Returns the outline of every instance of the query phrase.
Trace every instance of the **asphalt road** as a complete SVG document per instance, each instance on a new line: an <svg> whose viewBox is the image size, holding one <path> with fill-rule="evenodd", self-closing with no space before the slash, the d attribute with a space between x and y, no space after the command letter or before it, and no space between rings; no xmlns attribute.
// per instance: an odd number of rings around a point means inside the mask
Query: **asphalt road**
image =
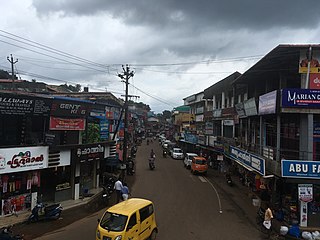
<svg viewBox="0 0 320 240"><path fill-rule="evenodd" d="M187 240L217 239L230 240L239 239L243 240L260 239L261 235L247 220L243 213L232 202L225 192L221 191L212 179L213 175L209 172L207 176L193 175L186 169L183 166L182 160L174 160L170 157L162 158L162 150L157 140L147 146L145 142L138 149L136 161L136 172L135 176L128 176L127 181L131 187L132 197L138 197L150 199L154 202L156 210L156 217L159 230L157 239L164 240L182 239ZM56 239L95 239L95 231L97 224L97 219L100 218L104 210L102 210L86 216L80 211L74 211L70 216L56 222L41 223L22 227L21 231L26 233L26 236L33 232L33 238L38 234L39 239L45 240ZM156 154L156 168L152 172L148 167L148 157L152 147ZM42 233L34 234L37 229Z"/></svg>

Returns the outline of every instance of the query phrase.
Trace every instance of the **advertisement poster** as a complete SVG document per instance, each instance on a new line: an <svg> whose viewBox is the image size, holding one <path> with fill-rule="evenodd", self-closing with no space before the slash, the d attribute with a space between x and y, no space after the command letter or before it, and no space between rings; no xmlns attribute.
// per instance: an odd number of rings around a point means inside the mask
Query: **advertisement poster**
<svg viewBox="0 0 320 240"><path fill-rule="evenodd" d="M61 130L65 131L78 130L85 130L85 119L69 119L53 117L50 117L50 125L49 129L52 130Z"/></svg>
<svg viewBox="0 0 320 240"><path fill-rule="evenodd" d="M301 50L300 52L299 67L299 73L308 73L308 60L309 50L307 47L305 50ZM310 65L310 73L319 73L320 71L320 63L319 65L320 59L320 51L315 51L313 50L311 54Z"/></svg>
<svg viewBox="0 0 320 240"><path fill-rule="evenodd" d="M313 185L311 184L298 184L298 196L300 201L307 202L311 202L313 199Z"/></svg>
<svg viewBox="0 0 320 240"><path fill-rule="evenodd" d="M0 149L0 174L16 172L34 170L46 168L48 167L49 148L46 146L44 147L35 147L13 148L4 148Z"/></svg>

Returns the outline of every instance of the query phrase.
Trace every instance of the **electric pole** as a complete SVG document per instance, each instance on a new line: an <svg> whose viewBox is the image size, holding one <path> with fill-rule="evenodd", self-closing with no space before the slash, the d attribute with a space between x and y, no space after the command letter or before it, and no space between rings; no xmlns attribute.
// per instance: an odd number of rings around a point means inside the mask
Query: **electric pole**
<svg viewBox="0 0 320 240"><path fill-rule="evenodd" d="M15 65L18 61L18 60L17 58L14 62L12 54L10 54L11 57L9 58L8 56L7 59L11 64L11 71L12 77L11 75L12 79L12 90L15 90L14 75L14 63Z"/></svg>
<svg viewBox="0 0 320 240"><path fill-rule="evenodd" d="M124 118L124 130L123 149L123 164L126 164L127 162L127 157L128 133L128 96L129 98L128 91L129 79L133 77L135 72L131 71L128 65L125 66L127 67L122 66L123 72L122 74L118 74L118 78L119 76L125 84L126 86L125 90L125 94L124 113L125 113ZM124 172L123 170L123 179L124 177Z"/></svg>

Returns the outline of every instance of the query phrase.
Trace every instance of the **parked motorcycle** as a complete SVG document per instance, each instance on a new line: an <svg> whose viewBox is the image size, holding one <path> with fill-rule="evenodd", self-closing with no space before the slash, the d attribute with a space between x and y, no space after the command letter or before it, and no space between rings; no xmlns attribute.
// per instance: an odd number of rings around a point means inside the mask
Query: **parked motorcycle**
<svg viewBox="0 0 320 240"><path fill-rule="evenodd" d="M104 179L102 186L103 190L102 197L105 204L107 205L109 200L111 196L114 191L114 185L116 181L116 178L112 176L110 176L106 179Z"/></svg>
<svg viewBox="0 0 320 240"><path fill-rule="evenodd" d="M14 235L13 231L12 230L12 226L7 226L9 227L5 227L1 229L0 234L0 239L3 240L24 240L23 235Z"/></svg>
<svg viewBox="0 0 320 240"><path fill-rule="evenodd" d="M32 212L28 219L28 223L32 222L36 222L42 220L56 220L60 218L62 210L63 209L60 203L53 204L48 206L42 203L37 203L37 204L32 210Z"/></svg>
<svg viewBox="0 0 320 240"><path fill-rule="evenodd" d="M149 166L150 170L154 170L155 168L155 159L153 158L149 158Z"/></svg>

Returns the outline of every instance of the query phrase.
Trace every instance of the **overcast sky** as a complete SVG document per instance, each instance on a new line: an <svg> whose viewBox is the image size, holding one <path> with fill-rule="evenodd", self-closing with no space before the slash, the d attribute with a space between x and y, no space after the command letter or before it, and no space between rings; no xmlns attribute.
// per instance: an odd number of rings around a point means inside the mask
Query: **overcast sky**
<svg viewBox="0 0 320 240"><path fill-rule="evenodd" d="M129 95L141 96L137 100L148 104L157 113L166 109L171 110L175 107L183 104L183 98L199 92L236 71L243 73L262 57L279 44L298 44L319 43L320 27L319 0L224 0L120 0L116 1L106 0L14 0L6 1L2 0L0 19L0 69L12 71L6 57L12 55L19 60L15 66L22 79L34 79L51 84L79 84L83 87L88 86L90 91L109 91L118 97L124 94L124 85L117 76L122 70L121 64L128 64L135 74L130 81Z"/></svg>

